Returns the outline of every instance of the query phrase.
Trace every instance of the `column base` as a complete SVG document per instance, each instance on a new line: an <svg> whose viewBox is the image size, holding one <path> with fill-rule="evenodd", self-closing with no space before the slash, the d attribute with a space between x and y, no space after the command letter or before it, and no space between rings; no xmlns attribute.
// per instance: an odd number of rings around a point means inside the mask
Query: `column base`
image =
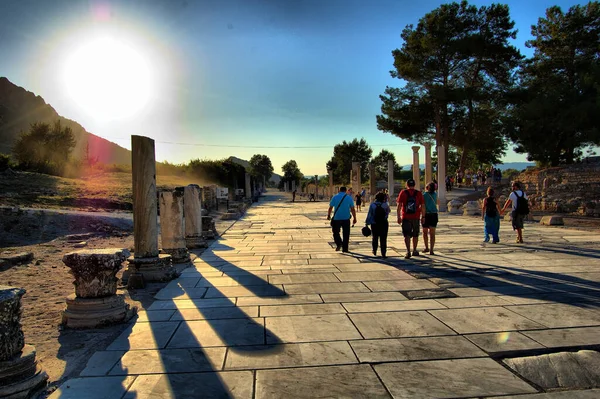
<svg viewBox="0 0 600 399"><path fill-rule="evenodd" d="M141 258L130 257L127 259L128 263L128 268L123 276L123 282L127 281L129 275L134 273L139 274L148 282L162 282L169 281L177 277L178 273L172 265L172 259L171 255L165 254L159 254L157 257Z"/></svg>
<svg viewBox="0 0 600 399"><path fill-rule="evenodd" d="M205 248L209 247L205 240L204 237L200 236L189 236L185 238L187 248L192 249Z"/></svg>
<svg viewBox="0 0 600 399"><path fill-rule="evenodd" d="M124 300L123 295L115 295L98 298L79 298L72 294L66 298L67 307L63 313L62 324L69 328L95 328L125 322L135 315L137 308L130 309L129 305Z"/></svg>
<svg viewBox="0 0 600 399"><path fill-rule="evenodd" d="M35 347L31 345L25 345L20 353L10 360L0 362L0 397L4 399L22 399L29 398L46 386L48 376L37 364Z"/></svg>
<svg viewBox="0 0 600 399"><path fill-rule="evenodd" d="M191 262L190 261L190 255L188 249L186 248L164 249L164 248L160 251L165 254L171 255L172 263L178 264Z"/></svg>

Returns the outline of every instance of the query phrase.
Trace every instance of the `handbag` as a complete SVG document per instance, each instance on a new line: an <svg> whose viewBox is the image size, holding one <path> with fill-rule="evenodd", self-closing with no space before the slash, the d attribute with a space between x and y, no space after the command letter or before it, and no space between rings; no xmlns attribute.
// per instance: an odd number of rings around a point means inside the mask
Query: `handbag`
<svg viewBox="0 0 600 399"><path fill-rule="evenodd" d="M370 228L367 225L362 228L362 232L363 236L367 237L371 236L372 232Z"/></svg>
<svg viewBox="0 0 600 399"><path fill-rule="evenodd" d="M335 215L339 209L339 208L341 204L344 200L345 198L348 194L346 193L342 198L338 204L335 208L334 214L333 215L330 221L330 226L332 226Z"/></svg>

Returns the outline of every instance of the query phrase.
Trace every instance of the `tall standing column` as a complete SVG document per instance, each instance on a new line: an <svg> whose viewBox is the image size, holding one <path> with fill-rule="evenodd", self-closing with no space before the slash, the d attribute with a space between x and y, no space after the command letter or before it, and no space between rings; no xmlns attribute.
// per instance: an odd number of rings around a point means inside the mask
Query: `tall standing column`
<svg viewBox="0 0 600 399"><path fill-rule="evenodd" d="M355 194L357 194L361 192L361 166L359 162L352 162L353 177L353 181L352 183Z"/></svg>
<svg viewBox="0 0 600 399"><path fill-rule="evenodd" d="M294 181L296 180L292 181L292 189L291 187L292 192L295 191L296 191L296 181Z"/></svg>
<svg viewBox="0 0 600 399"><path fill-rule="evenodd" d="M420 190L420 175L419 158L419 154L418 152L420 148L420 146L414 146L412 147L413 153L413 180L414 178L416 184L415 187L418 190Z"/></svg>
<svg viewBox="0 0 600 399"><path fill-rule="evenodd" d="M446 189L445 182L446 178L445 169L446 163L446 159L445 146L441 145L437 147L438 160L437 167L438 195L439 207L438 207L440 212L447 212Z"/></svg>
<svg viewBox="0 0 600 399"><path fill-rule="evenodd" d="M329 169L328 168L329 186L329 195L330 197L333 196L334 189L333 184L333 170Z"/></svg>
<svg viewBox="0 0 600 399"><path fill-rule="evenodd" d="M195 184L184 187L184 223L186 247L190 249L203 248L207 246L206 242L202 234L203 229L202 222L202 189L197 185Z"/></svg>
<svg viewBox="0 0 600 399"><path fill-rule="evenodd" d="M251 185L251 178L250 174L246 173L245 176L245 197L246 199L250 199L252 198Z"/></svg>
<svg viewBox="0 0 600 399"><path fill-rule="evenodd" d="M184 189L180 187L172 191L161 191L159 195L159 200L161 213L160 216L162 251L172 256L173 263L185 263L190 261L190 256L186 246L184 226Z"/></svg>
<svg viewBox="0 0 600 399"><path fill-rule="evenodd" d="M388 159L388 192L390 199L390 205L394 204L396 199L394 195L394 161L390 159L389 161Z"/></svg>
<svg viewBox="0 0 600 399"><path fill-rule="evenodd" d="M371 163L369 165L369 190L370 200L373 201L373 199L376 193L376 182L375 165Z"/></svg>
<svg viewBox="0 0 600 399"><path fill-rule="evenodd" d="M432 181L433 179L432 171L431 152L431 143L426 143L424 144L425 150L425 185Z"/></svg>
<svg viewBox="0 0 600 399"><path fill-rule="evenodd" d="M156 186L155 147L154 140L146 137L132 135L132 178L134 233L134 256L128 259L128 269L123 276L123 280L127 280L130 287L137 287L144 286L144 281L169 281L178 275L171 263L171 256L166 254L159 254L158 245L158 212Z"/></svg>

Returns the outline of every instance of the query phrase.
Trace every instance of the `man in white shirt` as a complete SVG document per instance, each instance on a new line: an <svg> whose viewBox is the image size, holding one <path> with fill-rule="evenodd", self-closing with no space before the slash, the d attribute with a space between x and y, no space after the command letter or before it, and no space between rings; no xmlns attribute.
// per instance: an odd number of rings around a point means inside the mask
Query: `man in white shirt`
<svg viewBox="0 0 600 399"><path fill-rule="evenodd" d="M522 230L523 230L524 220L525 214L521 213L517 211L518 198L522 197L527 200L527 196L521 188L521 184L518 182L512 182L512 191L505 203L501 213L504 214L504 212L511 203L512 205L512 209L511 213L512 223L513 229L517 231L516 243L523 243Z"/></svg>

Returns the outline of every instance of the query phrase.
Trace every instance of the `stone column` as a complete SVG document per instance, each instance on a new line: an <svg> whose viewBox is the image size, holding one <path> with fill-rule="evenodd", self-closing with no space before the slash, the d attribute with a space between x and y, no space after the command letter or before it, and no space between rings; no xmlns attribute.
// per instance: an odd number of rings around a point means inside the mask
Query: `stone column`
<svg viewBox="0 0 600 399"><path fill-rule="evenodd" d="M288 182L286 182L288 181L284 182L284 192L288 192Z"/></svg>
<svg viewBox="0 0 600 399"><path fill-rule="evenodd" d="M438 210L441 212L447 212L446 192L445 179L446 179L445 170L446 161L445 156L445 147L441 145L437 147L438 160L437 167L438 195L438 199L439 205Z"/></svg>
<svg viewBox="0 0 600 399"><path fill-rule="evenodd" d="M158 230L155 155L155 149L154 140L146 137L133 135L132 140L132 173L134 232L134 256L128 259L129 266L123 277L130 287L143 287L146 281L167 281L173 279L177 274L171 263L171 255L159 254L158 245Z"/></svg>
<svg viewBox="0 0 600 399"><path fill-rule="evenodd" d="M334 195L334 189L333 174L333 170L329 169L328 168L329 184L329 193L330 197Z"/></svg>
<svg viewBox="0 0 600 399"><path fill-rule="evenodd" d="M24 289L0 285L0 398L29 398L46 386L48 376L37 363L35 346L25 344L24 335L21 328L21 317L22 313L21 300L26 291Z"/></svg>
<svg viewBox="0 0 600 399"><path fill-rule="evenodd" d="M190 255L186 245L184 225L184 187L179 187L172 191L161 191L159 194L160 218L160 226L162 246L162 252L171 255L173 263L185 263L190 261Z"/></svg>
<svg viewBox="0 0 600 399"><path fill-rule="evenodd" d="M292 192L296 190L296 181L294 181L296 180L292 181Z"/></svg>
<svg viewBox="0 0 600 399"><path fill-rule="evenodd" d="M370 201L374 201L374 197L376 193L377 188L376 187L376 176L375 165L371 163L369 165L369 191Z"/></svg>
<svg viewBox="0 0 600 399"><path fill-rule="evenodd" d="M425 150L425 185L426 185L433 180L432 170L431 153L431 143L426 143L424 144Z"/></svg>
<svg viewBox="0 0 600 399"><path fill-rule="evenodd" d="M205 248L207 244L202 234L202 197L202 189L197 185L195 184L184 187L184 217L185 239L186 247L192 249L201 248Z"/></svg>
<svg viewBox="0 0 600 399"><path fill-rule="evenodd" d="M415 184L415 189L420 190L420 175L419 158L419 154L418 152L420 148L420 146L412 146L413 154L413 179L415 180L416 186Z"/></svg>
<svg viewBox="0 0 600 399"><path fill-rule="evenodd" d="M251 185L251 178L250 174L246 173L245 176L245 197L246 199L250 199L252 198Z"/></svg>
<svg viewBox="0 0 600 399"><path fill-rule="evenodd" d="M318 175L314 175L315 189L315 201L317 200L318 194Z"/></svg>
<svg viewBox="0 0 600 399"><path fill-rule="evenodd" d="M395 204L396 196L395 198L394 187L394 161L390 159L389 161L388 159L388 192L390 199L390 203L389 205Z"/></svg>
<svg viewBox="0 0 600 399"><path fill-rule="evenodd" d="M361 167L359 162L352 162L353 179L352 183L355 194L357 194L361 192Z"/></svg>
<svg viewBox="0 0 600 399"><path fill-rule="evenodd" d="M64 264L71 269L70 273L74 278L75 293L70 295L66 299L67 307L63 313L62 324L72 328L95 328L126 321L135 314L136 309L129 310L129 305L125 303L123 295L117 295L117 273L121 268L122 264L130 254L128 250L117 248L82 250L65 254L62 259Z"/></svg>

